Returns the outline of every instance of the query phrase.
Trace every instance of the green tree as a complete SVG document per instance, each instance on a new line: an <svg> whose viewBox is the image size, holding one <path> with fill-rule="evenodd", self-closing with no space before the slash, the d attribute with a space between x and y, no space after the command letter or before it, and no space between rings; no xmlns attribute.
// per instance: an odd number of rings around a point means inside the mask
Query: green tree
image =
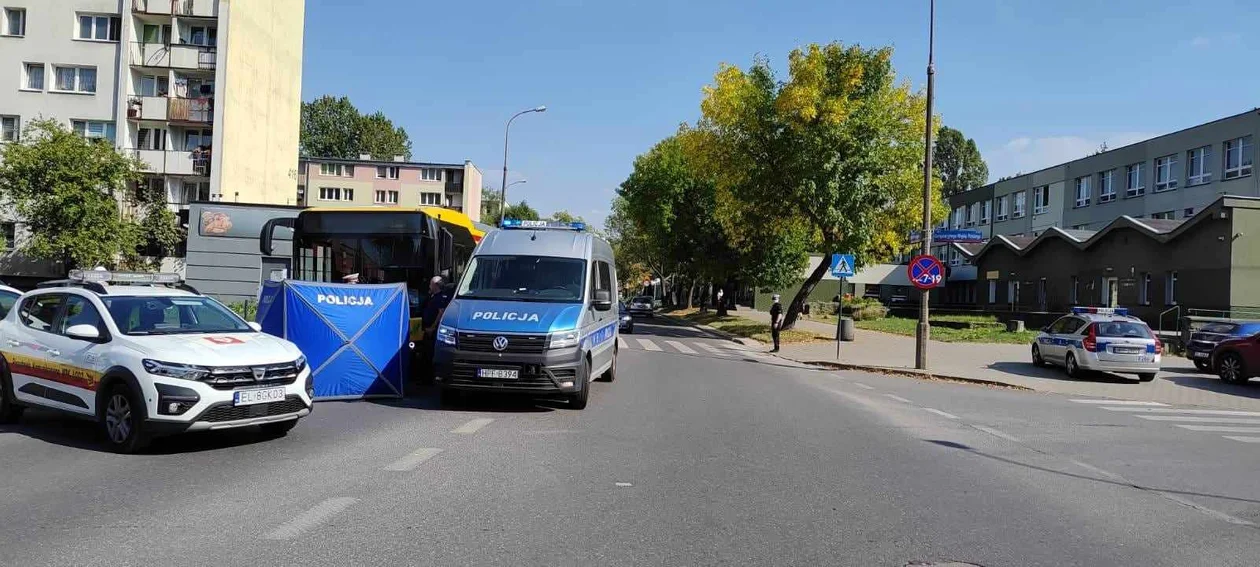
<svg viewBox="0 0 1260 567"><path fill-rule="evenodd" d="M527 204L524 200L516 204L508 205L504 213L505 217L510 219L531 220L540 220L541 218L538 212ZM496 218L495 223L497 225L500 219Z"/></svg>
<svg viewBox="0 0 1260 567"><path fill-rule="evenodd" d="M559 210L552 214L549 220L556 222L570 223L577 222L585 223L586 221L580 216L573 215L566 210Z"/></svg>
<svg viewBox="0 0 1260 567"><path fill-rule="evenodd" d="M354 159L363 154L370 154L374 159L389 160L399 154L411 160L411 143L405 129L396 125L380 111L364 116L347 97L335 97L324 95L310 102L304 102L301 107L300 152L306 156Z"/></svg>
<svg viewBox="0 0 1260 567"><path fill-rule="evenodd" d="M489 187L482 187L481 214L482 222L493 224L497 224L500 216L500 211L501 207L500 200L501 195L499 190Z"/></svg>
<svg viewBox="0 0 1260 567"><path fill-rule="evenodd" d="M182 237L172 214L165 209L165 195L132 195L132 187L141 177L139 161L115 150L110 144L82 138L56 120L32 120L24 130L22 141L0 146L0 197L11 203L31 235L22 250L33 257L61 261L64 270L97 265L113 266L138 259L138 248L148 242L163 250L172 250ZM137 201L139 218L124 214L120 204L133 198Z"/></svg>
<svg viewBox="0 0 1260 567"><path fill-rule="evenodd" d="M988 178L988 168L973 139L965 138L961 132L953 128L942 126L938 131L933 152L933 167L942 180L942 195L946 198L984 185Z"/></svg>
<svg viewBox="0 0 1260 567"><path fill-rule="evenodd" d="M382 112L378 111L374 114L360 117L359 126L360 153L370 154L376 159L389 160L396 156L401 155L410 161L412 153L412 146L408 135L402 127L395 126Z"/></svg>
<svg viewBox="0 0 1260 567"><path fill-rule="evenodd" d="M810 252L854 252L859 267L909 249L906 234L920 223L925 98L905 84L897 84L889 48L871 49L832 43L796 49L790 54L788 80L779 82L765 59L758 59L747 71L724 65L704 94L701 119L687 147L717 182L717 217L757 279L753 283L767 288L795 283ZM785 326L792 327L804 302L829 268L825 261L809 273L785 313ZM937 195L934 216L942 219L946 209ZM939 192L939 178L932 188Z"/></svg>

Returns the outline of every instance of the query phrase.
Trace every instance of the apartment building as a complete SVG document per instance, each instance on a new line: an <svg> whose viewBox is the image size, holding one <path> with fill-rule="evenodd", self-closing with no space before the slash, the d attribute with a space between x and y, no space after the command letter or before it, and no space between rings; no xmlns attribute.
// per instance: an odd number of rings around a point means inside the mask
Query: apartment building
<svg viewBox="0 0 1260 567"><path fill-rule="evenodd" d="M368 155L363 155L358 159L346 159L303 157L299 162L296 204L308 206L439 206L462 212L475 221L480 221L482 174L470 160L462 164L409 162L400 155L389 161L375 160Z"/></svg>

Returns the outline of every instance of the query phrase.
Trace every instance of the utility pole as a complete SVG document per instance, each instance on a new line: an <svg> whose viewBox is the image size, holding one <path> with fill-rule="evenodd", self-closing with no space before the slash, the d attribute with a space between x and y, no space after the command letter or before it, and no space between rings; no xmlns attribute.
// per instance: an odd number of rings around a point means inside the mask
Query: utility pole
<svg viewBox="0 0 1260 567"><path fill-rule="evenodd" d="M932 207L931 196L933 132L934 60L934 0L929 0L930 7L929 24L929 56L927 68L927 90L925 140L923 200L923 209L921 243L921 254L930 256L932 240L931 211ZM930 290L922 289L921 294L919 320L916 331L916 348L915 369L926 370L928 365L928 343L930 335L929 314L929 306Z"/></svg>

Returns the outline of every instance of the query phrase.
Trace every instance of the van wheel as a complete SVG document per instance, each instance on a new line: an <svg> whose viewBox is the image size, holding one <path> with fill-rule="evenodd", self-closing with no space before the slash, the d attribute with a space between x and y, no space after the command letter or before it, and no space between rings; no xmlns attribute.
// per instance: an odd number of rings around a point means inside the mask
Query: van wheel
<svg viewBox="0 0 1260 567"><path fill-rule="evenodd" d="M617 359L618 349L614 346L614 353L610 367L604 373L600 378L601 381L608 382L612 382L616 380Z"/></svg>
<svg viewBox="0 0 1260 567"><path fill-rule="evenodd" d="M0 358L0 424L12 424L17 422L21 417L25 409L23 406L19 405L13 393L12 378L7 362Z"/></svg>
<svg viewBox="0 0 1260 567"><path fill-rule="evenodd" d="M579 381L581 385L579 391L569 397L569 407L573 409L580 410L585 409L588 403L590 392L590 377L591 369L588 360L584 358L576 377Z"/></svg>
<svg viewBox="0 0 1260 567"><path fill-rule="evenodd" d="M113 387L104 399L104 407L100 409L100 423L105 440L111 449L120 453L134 453L144 448L148 440L143 430L144 416L144 406L138 402L138 398L126 383L119 383Z"/></svg>
<svg viewBox="0 0 1260 567"><path fill-rule="evenodd" d="M1150 382L1154 380L1156 373L1143 373L1138 375L1140 382Z"/></svg>
<svg viewBox="0 0 1260 567"><path fill-rule="evenodd" d="M1231 352L1225 354L1220 357L1217 363L1218 374L1221 380L1226 383L1235 384L1243 383L1247 380L1242 359L1238 354Z"/></svg>

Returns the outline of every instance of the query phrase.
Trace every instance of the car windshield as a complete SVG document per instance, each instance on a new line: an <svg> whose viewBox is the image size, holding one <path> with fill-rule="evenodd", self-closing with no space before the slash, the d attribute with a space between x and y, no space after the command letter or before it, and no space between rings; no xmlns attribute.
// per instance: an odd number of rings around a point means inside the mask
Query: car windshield
<svg viewBox="0 0 1260 567"><path fill-rule="evenodd" d="M1202 332L1220 334L1232 334L1239 326L1232 323L1221 323L1209 323L1203 326L1200 330Z"/></svg>
<svg viewBox="0 0 1260 567"><path fill-rule="evenodd" d="M640 296L631 300L635 303L647 304L652 302L652 298L649 296Z"/></svg>
<svg viewBox="0 0 1260 567"><path fill-rule="evenodd" d="M468 267L468 275L463 278L457 296L463 298L548 302L581 302L583 297L585 263L583 259L512 255L488 256L475 256Z"/></svg>
<svg viewBox="0 0 1260 567"><path fill-rule="evenodd" d="M167 296L163 297L119 296L101 298L119 330L126 335L150 335L243 332L254 332L243 319L213 299L199 296Z"/></svg>
<svg viewBox="0 0 1260 567"><path fill-rule="evenodd" d="M1124 338L1150 338L1151 334L1149 328L1143 323L1127 321L1102 321L1095 323L1097 336L1103 337Z"/></svg>

